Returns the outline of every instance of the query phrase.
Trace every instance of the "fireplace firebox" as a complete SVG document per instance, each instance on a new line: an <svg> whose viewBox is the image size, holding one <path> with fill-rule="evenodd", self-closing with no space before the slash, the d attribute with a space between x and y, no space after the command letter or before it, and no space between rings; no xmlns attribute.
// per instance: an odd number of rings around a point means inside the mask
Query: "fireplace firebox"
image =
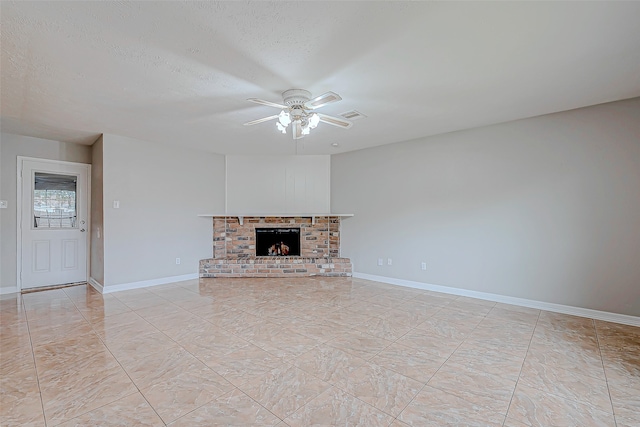
<svg viewBox="0 0 640 427"><path fill-rule="evenodd" d="M256 246L256 256L300 256L300 228L255 228Z"/></svg>

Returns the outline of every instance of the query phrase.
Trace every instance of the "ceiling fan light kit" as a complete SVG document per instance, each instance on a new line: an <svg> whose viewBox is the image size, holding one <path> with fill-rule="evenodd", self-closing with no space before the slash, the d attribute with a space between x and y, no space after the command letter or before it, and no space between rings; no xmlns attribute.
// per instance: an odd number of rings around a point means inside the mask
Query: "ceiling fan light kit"
<svg viewBox="0 0 640 427"><path fill-rule="evenodd" d="M287 127L291 124L293 139L299 139L310 133L321 122L346 129L352 126L351 122L341 118L315 113L314 110L330 103L336 102L342 99L339 95L333 92L327 92L315 98L311 99L311 92L301 89L290 89L282 93L283 100L283 104L280 104L256 98L249 98L248 101L267 106L279 108L282 110L278 115L274 115L255 120L245 123L245 125L252 125L278 118L276 126L279 131L286 134Z"/></svg>

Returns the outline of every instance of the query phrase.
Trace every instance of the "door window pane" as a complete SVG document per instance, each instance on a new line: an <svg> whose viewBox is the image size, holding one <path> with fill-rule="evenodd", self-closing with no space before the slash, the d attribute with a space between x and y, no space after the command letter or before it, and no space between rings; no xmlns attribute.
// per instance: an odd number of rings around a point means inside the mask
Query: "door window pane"
<svg viewBox="0 0 640 427"><path fill-rule="evenodd" d="M77 177L70 175L63 175L48 173L42 173L36 172L34 179L33 204L34 228L40 229L63 228L76 228L77 209L76 206L76 191Z"/></svg>

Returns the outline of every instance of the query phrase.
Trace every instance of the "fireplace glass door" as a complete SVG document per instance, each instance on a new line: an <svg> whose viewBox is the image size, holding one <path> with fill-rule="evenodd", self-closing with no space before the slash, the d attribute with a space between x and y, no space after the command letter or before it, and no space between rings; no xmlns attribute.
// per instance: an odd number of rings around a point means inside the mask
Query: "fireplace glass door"
<svg viewBox="0 0 640 427"><path fill-rule="evenodd" d="M300 256L300 228L256 228L256 256Z"/></svg>

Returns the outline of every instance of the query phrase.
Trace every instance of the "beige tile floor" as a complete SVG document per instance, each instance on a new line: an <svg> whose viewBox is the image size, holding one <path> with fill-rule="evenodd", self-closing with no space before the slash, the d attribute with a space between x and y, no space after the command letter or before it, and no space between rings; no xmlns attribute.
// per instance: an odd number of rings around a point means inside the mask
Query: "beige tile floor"
<svg viewBox="0 0 640 427"><path fill-rule="evenodd" d="M640 328L355 279L335 278L299 279L204 279L103 295L86 286L7 296L0 301L1 426L147 426L306 426L317 425L368 426L610 426L640 426Z"/></svg>

